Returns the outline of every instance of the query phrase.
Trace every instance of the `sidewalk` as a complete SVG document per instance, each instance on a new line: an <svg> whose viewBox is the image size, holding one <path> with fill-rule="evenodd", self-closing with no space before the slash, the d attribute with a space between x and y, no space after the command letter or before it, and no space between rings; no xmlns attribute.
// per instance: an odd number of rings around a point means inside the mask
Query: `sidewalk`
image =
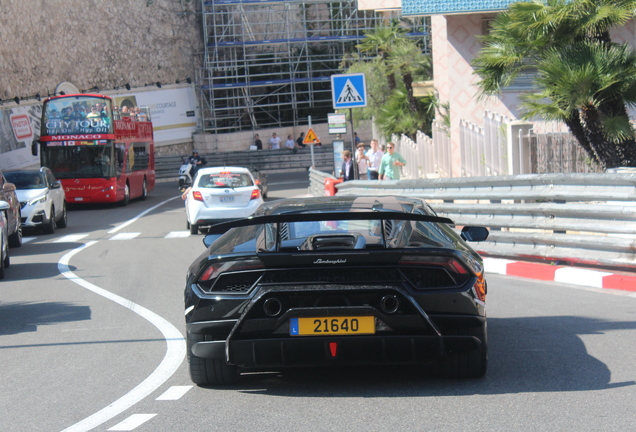
<svg viewBox="0 0 636 432"><path fill-rule="evenodd" d="M493 273L520 277L532 279L559 282L591 287L613 289L636 292L636 273L616 273L582 268L501 259L484 257L483 259L486 273Z"/></svg>

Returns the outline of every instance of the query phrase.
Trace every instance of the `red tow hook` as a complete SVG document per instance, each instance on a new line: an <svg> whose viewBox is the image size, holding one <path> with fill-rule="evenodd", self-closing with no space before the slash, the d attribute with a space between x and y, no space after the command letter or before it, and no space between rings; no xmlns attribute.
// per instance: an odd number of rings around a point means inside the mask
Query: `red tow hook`
<svg viewBox="0 0 636 432"><path fill-rule="evenodd" d="M329 342L329 347L332 358L335 358L337 355L338 343L336 342Z"/></svg>

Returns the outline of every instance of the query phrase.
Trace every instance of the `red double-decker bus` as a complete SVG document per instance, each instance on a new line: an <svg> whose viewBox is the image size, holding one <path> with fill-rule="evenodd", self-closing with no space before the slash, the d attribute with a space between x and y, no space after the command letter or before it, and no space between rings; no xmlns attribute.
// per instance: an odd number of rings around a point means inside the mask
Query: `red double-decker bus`
<svg viewBox="0 0 636 432"><path fill-rule="evenodd" d="M50 168L62 183L68 203L108 203L121 202L125 205L133 198L144 198L155 186L154 149L153 129L148 109L139 107L116 107L109 96L90 94L52 96L44 101L39 143L41 165Z"/></svg>

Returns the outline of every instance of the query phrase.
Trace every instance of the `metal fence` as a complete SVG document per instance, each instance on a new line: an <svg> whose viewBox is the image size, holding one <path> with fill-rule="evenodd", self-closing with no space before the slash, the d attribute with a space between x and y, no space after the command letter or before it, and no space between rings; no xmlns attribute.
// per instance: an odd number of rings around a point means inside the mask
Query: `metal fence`
<svg viewBox="0 0 636 432"><path fill-rule="evenodd" d="M294 151L287 149L229 152L220 152L202 155L206 158L208 167L223 166L229 166L252 167L265 172L278 172L308 170L312 164L311 149L305 148ZM177 179L179 169L185 156L162 156L155 159L155 166L157 179ZM334 161L332 144L326 144L314 148L314 161L316 169L332 170Z"/></svg>
<svg viewBox="0 0 636 432"><path fill-rule="evenodd" d="M453 219L458 226L475 225L488 227L491 231L489 240L472 245L478 252L490 256L524 258L622 268L636 269L636 174L533 174L514 176L473 177L386 181L351 181L337 185L337 194L366 196L375 195L386 195L420 197L428 201L439 214ZM325 175L310 169L311 192L319 196Z"/></svg>

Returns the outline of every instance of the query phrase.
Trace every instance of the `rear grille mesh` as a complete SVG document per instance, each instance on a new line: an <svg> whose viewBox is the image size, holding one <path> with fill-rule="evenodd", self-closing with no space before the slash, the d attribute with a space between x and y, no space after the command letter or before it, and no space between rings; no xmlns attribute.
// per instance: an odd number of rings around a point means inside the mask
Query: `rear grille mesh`
<svg viewBox="0 0 636 432"><path fill-rule="evenodd" d="M404 267L400 268L376 267L374 268L310 268L285 270L254 271L242 273L225 273L218 277L210 289L204 289L208 292L245 293L249 292L256 283L265 284L364 284L400 283L408 281L417 289L449 288L463 284L465 280L456 280L443 268ZM471 276L466 275L466 279Z"/></svg>

